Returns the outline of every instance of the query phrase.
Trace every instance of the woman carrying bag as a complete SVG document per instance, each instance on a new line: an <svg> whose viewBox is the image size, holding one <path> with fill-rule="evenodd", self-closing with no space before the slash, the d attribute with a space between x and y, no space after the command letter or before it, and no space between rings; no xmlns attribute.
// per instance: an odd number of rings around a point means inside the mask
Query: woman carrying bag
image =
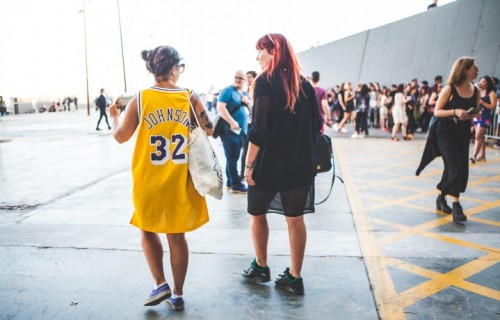
<svg viewBox="0 0 500 320"><path fill-rule="evenodd" d="M212 126L200 98L188 90L180 88L176 84L184 68L178 53L173 47L161 46L151 50L142 50L142 58L146 63L146 67L154 76L154 86L143 90L130 100L119 123L118 117L120 112L116 103L110 107L114 138L120 143L126 142L137 132L136 142L132 162L134 212L130 223L141 230L141 243L154 283L153 290L145 302L145 306L156 305L166 299L175 311L184 308L183 290L188 264L189 253L185 232L192 231L207 223L209 219L205 198L201 196L195 188L189 172L187 150L190 124L196 122L190 115L190 101L193 106L201 127L208 135L212 135ZM159 233L165 233L168 241L173 280L171 289L165 278L163 266L163 248Z"/></svg>

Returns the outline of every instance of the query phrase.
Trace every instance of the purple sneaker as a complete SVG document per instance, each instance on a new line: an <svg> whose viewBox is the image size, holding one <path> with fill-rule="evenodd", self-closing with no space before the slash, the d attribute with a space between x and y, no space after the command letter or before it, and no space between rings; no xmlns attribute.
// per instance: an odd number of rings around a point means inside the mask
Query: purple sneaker
<svg viewBox="0 0 500 320"><path fill-rule="evenodd" d="M155 289L153 290L150 295L145 301L144 306L150 306L157 305L162 301L169 298L171 295L171 290L167 283L166 283Z"/></svg>
<svg viewBox="0 0 500 320"><path fill-rule="evenodd" d="M167 300L167 302L171 305L173 309L177 311L185 309L184 308L184 301L182 297L176 298L169 297Z"/></svg>
<svg viewBox="0 0 500 320"><path fill-rule="evenodd" d="M231 192L236 193L242 194L246 194L248 192L248 188L245 185L241 184L236 184L238 185L233 185L231 188Z"/></svg>

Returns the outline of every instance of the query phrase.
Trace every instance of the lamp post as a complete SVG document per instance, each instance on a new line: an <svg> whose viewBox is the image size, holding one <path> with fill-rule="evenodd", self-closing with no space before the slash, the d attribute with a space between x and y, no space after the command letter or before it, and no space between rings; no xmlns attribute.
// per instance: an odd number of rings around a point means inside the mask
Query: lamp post
<svg viewBox="0 0 500 320"><path fill-rule="evenodd" d="M119 24L119 28L121 45L122 64L123 70L124 85L125 93L127 93L127 86L125 68L124 54L123 45L122 31L121 24L121 18L120 9L119 0L117 0L118 19Z"/></svg>
<svg viewBox="0 0 500 320"><path fill-rule="evenodd" d="M90 105L89 90L88 71L87 47L87 43L86 24L85 3L85 0L82 0L83 8L81 11L83 13L84 27L85 54L85 63L86 83L87 105L87 111L89 117L90 115Z"/></svg>

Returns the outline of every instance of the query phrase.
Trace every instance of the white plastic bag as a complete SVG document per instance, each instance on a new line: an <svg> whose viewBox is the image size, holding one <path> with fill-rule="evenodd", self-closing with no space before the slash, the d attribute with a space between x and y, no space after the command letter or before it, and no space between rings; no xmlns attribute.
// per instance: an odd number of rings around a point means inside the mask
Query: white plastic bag
<svg viewBox="0 0 500 320"><path fill-rule="evenodd" d="M190 174L195 188L201 196L209 195L220 200L223 195L223 175L221 166L213 149L208 137L203 129L202 130L193 107L190 102L192 112L197 123L197 127L192 130L189 134L188 153L188 165Z"/></svg>

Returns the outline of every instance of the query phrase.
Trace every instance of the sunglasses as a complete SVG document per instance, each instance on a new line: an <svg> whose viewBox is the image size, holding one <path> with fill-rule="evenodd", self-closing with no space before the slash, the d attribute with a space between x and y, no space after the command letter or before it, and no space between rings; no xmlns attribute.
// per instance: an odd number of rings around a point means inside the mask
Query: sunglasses
<svg viewBox="0 0 500 320"><path fill-rule="evenodd" d="M268 34L266 35L273 45L274 47L275 45L275 43L270 34Z"/></svg>
<svg viewBox="0 0 500 320"><path fill-rule="evenodd" d="M245 81L246 79L242 77L236 76L235 75L235 79L241 81Z"/></svg>
<svg viewBox="0 0 500 320"><path fill-rule="evenodd" d="M185 64L183 63L178 65L177 66L177 67L180 73L183 73L185 69Z"/></svg>

